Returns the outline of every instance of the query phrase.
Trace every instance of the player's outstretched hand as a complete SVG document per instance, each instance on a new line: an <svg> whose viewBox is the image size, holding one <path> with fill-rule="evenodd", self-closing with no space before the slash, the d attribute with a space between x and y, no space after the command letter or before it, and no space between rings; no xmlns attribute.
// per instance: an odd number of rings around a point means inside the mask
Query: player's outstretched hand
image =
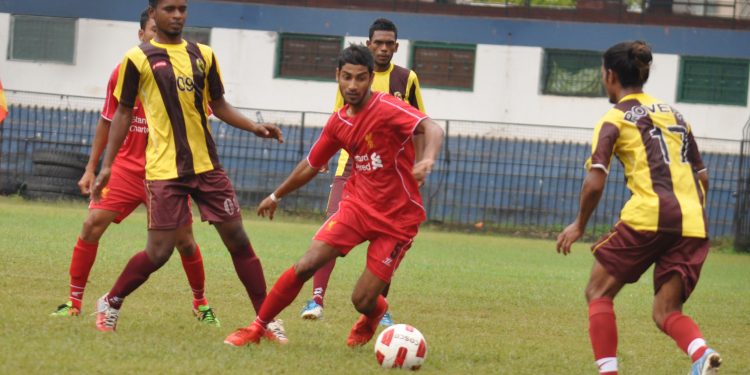
<svg viewBox="0 0 750 375"><path fill-rule="evenodd" d="M578 240L582 236L583 232L579 227L578 223L574 222L568 226L560 233L558 237L556 246L557 252L566 255L570 253L571 249L571 245Z"/></svg>
<svg viewBox="0 0 750 375"><path fill-rule="evenodd" d="M90 195L96 177L92 170L86 170L81 178L77 184L79 188L82 195Z"/></svg>
<svg viewBox="0 0 750 375"><path fill-rule="evenodd" d="M91 196L94 202L98 203L101 199L103 190L107 185L110 178L111 173L111 169L108 167L102 167L93 184L93 188L91 190Z"/></svg>
<svg viewBox="0 0 750 375"><path fill-rule="evenodd" d="M280 144L284 143L283 134L280 128L273 124L265 123L259 123L254 132L255 135L262 138L276 139Z"/></svg>
<svg viewBox="0 0 750 375"><path fill-rule="evenodd" d="M434 164L434 160L430 159L423 159L414 165L412 174L417 181L420 187L422 185L427 177L431 172L432 168Z"/></svg>
<svg viewBox="0 0 750 375"><path fill-rule="evenodd" d="M258 216L264 217L268 216L270 220L273 220L274 214L277 207L277 203L269 196L264 199L259 205L257 211Z"/></svg>

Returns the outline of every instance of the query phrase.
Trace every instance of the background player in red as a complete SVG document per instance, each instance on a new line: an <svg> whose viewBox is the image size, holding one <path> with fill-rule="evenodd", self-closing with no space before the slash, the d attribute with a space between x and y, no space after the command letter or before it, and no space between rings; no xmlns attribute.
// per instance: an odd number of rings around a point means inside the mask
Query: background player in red
<svg viewBox="0 0 750 375"><path fill-rule="evenodd" d="M371 88L375 92L389 93L408 103L421 112L425 114L418 78L415 72L409 69L396 65L392 61L393 56L398 50L398 29L392 21L382 18L374 20L369 29L369 38L365 44L374 56L374 76ZM332 259L329 263L320 268L313 277L313 298L307 301L301 312L301 318L314 320L322 318L323 314L324 299L330 277L335 265L336 259ZM342 151L340 155L330 191L326 215L330 217L338 210L345 184L352 172L353 162L346 151ZM421 160L421 153L424 146L421 135L414 135L416 160ZM344 106L344 99L341 91L337 87L336 104L334 109L335 113ZM385 327L394 324L390 314L387 311L379 323ZM383 290L383 296L387 297L390 285Z"/></svg>
<svg viewBox="0 0 750 375"><path fill-rule="evenodd" d="M52 316L75 316L80 314L84 292L88 277L96 258L99 240L112 222L119 223L127 217L138 205L146 203L146 193L143 182L145 177L145 155L148 132L147 121L141 104L137 102L127 136L115 159L110 182L103 192L101 202L90 202L88 215L73 251L70 268L70 290L69 301L59 306ZM219 322L204 295L205 277L200 249L194 240L190 224L180 228L176 243L194 297L192 309L199 320L219 327ZM113 95L119 70L119 65L111 74L107 89L105 103L97 126L89 160L86 170L78 184L83 194L89 195L95 176L95 171L102 153L106 145L111 121L119 102ZM155 21L148 16L148 11L144 10L141 15L138 35L141 42L149 42L156 33Z"/></svg>
<svg viewBox="0 0 750 375"><path fill-rule="evenodd" d="M704 199L708 189L708 176L689 125L680 113L667 104L644 93L643 86L649 77L652 55L650 47L641 41L616 43L603 56L602 79L611 103L616 105L597 124L592 143L592 156L586 163L588 172L581 191L580 208L577 218L557 238L557 251L567 255L572 244L582 236L588 221L601 198L613 154L623 164L628 187L633 194L621 212L619 221L612 231L591 247L595 261L585 293L589 308L589 333L597 365L601 374L617 374L617 332L613 300L626 283L634 283L654 264L654 296L652 316L658 328L675 340L676 344L691 357L693 364L690 375L715 374L721 362L720 355L708 347L696 323L682 312L683 305L697 284L709 247Z"/></svg>
<svg viewBox="0 0 750 375"><path fill-rule="evenodd" d="M314 237L311 246L295 265L282 274L269 293L256 319L248 327L239 329L225 339L225 343L236 346L259 342L269 322L295 299L306 281L323 265L338 256L344 256L356 245L369 240L367 264L353 291L352 301L357 311L362 314L354 326L347 341L348 346L362 346L371 339L380 320L387 309L387 302L381 294L417 233L419 225L426 217L418 186L430 172L441 147L443 136L442 129L425 115L408 104L389 94L372 92L373 58L369 50L362 45L352 45L343 50L338 60L337 81L348 105L332 115L306 159L300 162L288 178L258 206L258 214L272 219L279 199L309 182L337 151L344 148L354 160L353 174L346 186L338 211L325 222ZM416 165L412 137L415 132L424 133L425 141L424 158Z"/></svg>
<svg viewBox="0 0 750 375"><path fill-rule="evenodd" d="M140 286L171 257L180 229L192 220L188 198L193 198L199 207L202 219L213 224L230 254L236 272L257 312L266 296L266 285L261 264L252 247L242 224L240 209L233 186L221 166L208 120L209 106L214 115L230 125L265 138L273 138L283 143L281 131L272 124L257 124L241 114L225 100L223 83L217 59L210 47L182 39L182 30L187 18L188 6L186 0L149 0L149 15L155 20L157 31L154 39L128 50L121 64L114 95L119 101L112 123L106 153L92 191L95 201L100 197L112 174L112 162L125 137L136 100L141 99L149 124L149 137L146 149L146 178L148 221L148 238L145 250L132 257L109 292L98 300L96 328L103 331L113 331L116 327L123 300ZM268 337L281 340L284 336L272 335Z"/></svg>

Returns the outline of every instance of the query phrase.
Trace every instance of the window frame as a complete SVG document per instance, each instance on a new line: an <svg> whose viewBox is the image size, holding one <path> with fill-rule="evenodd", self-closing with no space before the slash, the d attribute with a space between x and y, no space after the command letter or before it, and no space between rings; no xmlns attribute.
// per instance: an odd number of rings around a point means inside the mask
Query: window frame
<svg viewBox="0 0 750 375"><path fill-rule="evenodd" d="M419 80L420 88L468 92L474 92L476 80L477 64L477 44L435 42L415 41L410 44L409 68L417 73ZM471 51L474 53L470 87L439 85L435 85L424 82L419 73L415 68L416 48L426 48L450 50Z"/></svg>
<svg viewBox="0 0 750 375"><path fill-rule="evenodd" d="M541 67L542 69L540 83L540 95L551 96L575 97L586 98L599 98L606 97L606 92L601 81L602 51L552 48L543 48L543 55ZM548 83L551 70L550 67L550 55L555 56L555 55L562 56L563 54L583 56L588 55L589 57L596 58L597 63L595 66L597 74L596 80L600 91L596 94L580 93L565 93L550 91L548 88Z"/></svg>
<svg viewBox="0 0 750 375"><path fill-rule="evenodd" d="M10 16L7 51L6 59L9 61L30 62L50 64L72 65L76 65L77 59L77 53L79 18L71 17L44 16L25 14L11 14ZM16 57L14 53L16 19L19 17L30 19L58 19L71 20L73 29L72 44L71 52L72 50L71 60L66 60L31 58Z"/></svg>
<svg viewBox="0 0 750 375"><path fill-rule="evenodd" d="M680 60L677 90L676 97L676 101L681 103L698 104L724 105L746 107L748 106L748 96L750 95L748 86L750 83L750 60L746 59L698 56L680 56ZM686 64L692 62L715 63L737 63L745 65L745 83L742 87L744 92L744 101L730 102L718 99L710 100L686 98L684 93L685 85Z"/></svg>
<svg viewBox="0 0 750 375"><path fill-rule="evenodd" d="M193 42L202 44L211 46L210 45L212 41L213 33L213 28L211 27L195 26L185 26L183 30L183 39L189 40ZM184 35L187 28L187 32L193 32L191 33L206 31L208 32L208 40L206 43L200 42L202 41L197 41L186 38L185 39Z"/></svg>
<svg viewBox="0 0 750 375"><path fill-rule="evenodd" d="M283 56L283 45L286 38L293 38L298 40L337 41L339 42L339 52L344 49L344 36L334 35L306 34L302 33L289 33L279 32L276 48L276 55L274 65L274 79L285 79L309 81L328 82L335 82L335 70L331 71L328 77L317 76L287 75L281 75L281 67Z"/></svg>

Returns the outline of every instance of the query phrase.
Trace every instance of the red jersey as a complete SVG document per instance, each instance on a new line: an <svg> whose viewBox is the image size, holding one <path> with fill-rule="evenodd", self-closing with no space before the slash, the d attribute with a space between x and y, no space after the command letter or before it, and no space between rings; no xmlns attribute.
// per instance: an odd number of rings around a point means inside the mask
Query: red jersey
<svg viewBox="0 0 750 375"><path fill-rule="evenodd" d="M331 116L309 154L307 159L312 168L318 169L327 164L328 160L341 148L348 152L353 162L352 174L345 186L341 205L348 204L355 206L367 215L368 225L401 234L413 236L411 232L415 226L425 220L426 216L417 182L412 173L415 157L414 145L411 138L416 127L427 116L407 103L389 94L373 92L364 109L353 117L347 116L348 104Z"/></svg>
<svg viewBox="0 0 750 375"><path fill-rule="evenodd" d="M128 133L124 141L115 158L114 165L133 173L138 174L141 178L145 178L145 153L148 140L148 125L143 107L138 100L133 109L133 116ZM105 119L111 122L119 104L113 93L117 82L120 66L118 65L111 74L107 88L107 92L104 105L101 116Z"/></svg>

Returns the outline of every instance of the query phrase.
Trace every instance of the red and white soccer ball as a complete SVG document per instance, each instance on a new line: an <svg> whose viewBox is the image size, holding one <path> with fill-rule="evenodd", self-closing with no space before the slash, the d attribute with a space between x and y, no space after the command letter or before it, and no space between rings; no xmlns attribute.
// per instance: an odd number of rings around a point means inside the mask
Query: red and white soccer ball
<svg viewBox="0 0 750 375"><path fill-rule="evenodd" d="M375 343L375 355L378 362L383 368L400 368L410 370L418 370L424 362L427 352L426 342L423 335L415 328L406 324L396 324L383 330L378 337Z"/></svg>

